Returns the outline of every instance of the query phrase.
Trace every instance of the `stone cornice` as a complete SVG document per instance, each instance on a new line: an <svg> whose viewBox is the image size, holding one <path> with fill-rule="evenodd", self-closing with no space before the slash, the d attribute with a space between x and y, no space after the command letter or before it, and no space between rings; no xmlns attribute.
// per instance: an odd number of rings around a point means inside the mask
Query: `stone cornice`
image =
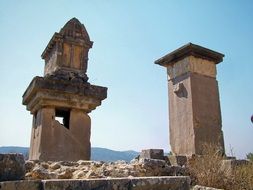
<svg viewBox="0 0 253 190"><path fill-rule="evenodd" d="M78 109L82 109L87 112L89 112L94 109L102 103L100 102L107 97L107 88L105 87L97 86L86 83L75 82L64 80L53 79L49 79L45 77L38 77L38 76L33 79L23 95L23 105L27 105L27 109L33 113L37 110L42 106L60 106L74 108Z"/></svg>
<svg viewBox="0 0 253 190"><path fill-rule="evenodd" d="M159 64L159 65L167 67L167 66L172 65L176 62L183 59L188 56L192 55L192 56L200 58L205 59L212 61L216 64L217 64L223 61L223 59L224 55L218 52L205 48L201 46L190 43L187 44L172 52L155 61L155 64Z"/></svg>

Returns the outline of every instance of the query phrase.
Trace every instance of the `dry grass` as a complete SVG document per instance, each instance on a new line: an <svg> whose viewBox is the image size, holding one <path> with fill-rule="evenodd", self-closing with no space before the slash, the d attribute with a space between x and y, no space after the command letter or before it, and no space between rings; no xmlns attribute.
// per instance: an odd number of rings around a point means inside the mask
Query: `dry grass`
<svg viewBox="0 0 253 190"><path fill-rule="evenodd" d="M222 160L224 160L224 158L215 146L205 145L205 150L203 156L197 156L193 158L189 161L188 166L189 171L192 181L193 185L196 184L206 186L228 190L253 190L253 164L252 162L246 165L237 166L232 170L224 167Z"/></svg>
<svg viewBox="0 0 253 190"><path fill-rule="evenodd" d="M253 190L253 164L252 162L246 165L236 167L233 172L231 176L232 182L230 188L232 190Z"/></svg>

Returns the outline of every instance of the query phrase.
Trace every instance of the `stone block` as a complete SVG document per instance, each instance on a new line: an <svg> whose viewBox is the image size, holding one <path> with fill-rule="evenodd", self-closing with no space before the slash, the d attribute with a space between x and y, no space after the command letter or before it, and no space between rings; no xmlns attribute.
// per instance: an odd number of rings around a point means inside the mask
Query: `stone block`
<svg viewBox="0 0 253 190"><path fill-rule="evenodd" d="M0 190L71 190L83 190L81 189L90 190L139 190L190 190L190 178L185 176L165 176L163 177L150 177L116 178L110 178L82 180L59 180L61 179L53 180L44 180L38 181L40 180L34 181L30 180L22 181L18 181L0 182Z"/></svg>
<svg viewBox="0 0 253 190"><path fill-rule="evenodd" d="M223 160L222 163L222 168L227 171L232 171L235 167L245 165L249 163L249 161L247 160L242 160L231 159L227 160Z"/></svg>
<svg viewBox="0 0 253 190"><path fill-rule="evenodd" d="M26 180L22 181L12 181L0 182L0 190L43 190L42 184L41 181L35 180Z"/></svg>
<svg viewBox="0 0 253 190"><path fill-rule="evenodd" d="M123 179L100 179L80 180L42 180L44 189L42 190L53 190L51 189L58 190L70 190L68 189L75 190L82 190L80 189L90 190L94 189L99 190L128 190L128 189L130 185L130 180L126 178L121 178Z"/></svg>
<svg viewBox="0 0 253 190"><path fill-rule="evenodd" d="M187 161L187 157L185 156L181 156L171 155L167 157L169 158L168 159L171 165L176 166L181 166L186 165Z"/></svg>
<svg viewBox="0 0 253 190"><path fill-rule="evenodd" d="M135 178L131 180L131 190L189 190L190 188L190 179L189 177L179 176L169 176L171 177L165 176L167 177L151 177Z"/></svg>
<svg viewBox="0 0 253 190"><path fill-rule="evenodd" d="M156 159L164 160L164 153L163 149L145 149L147 150L142 150L141 155L140 153L140 158L143 158Z"/></svg>
<svg viewBox="0 0 253 190"><path fill-rule="evenodd" d="M169 190L190 190L190 178L182 176L178 177L178 176L169 176L164 177L147 177L125 178L116 178L81 180L42 180L43 186L43 190L70 190L68 189L75 190L82 190L80 189L90 190L94 189L99 190Z"/></svg>
<svg viewBox="0 0 253 190"><path fill-rule="evenodd" d="M24 156L21 154L0 154L0 181L6 181L19 180L24 179L25 175L25 163Z"/></svg>

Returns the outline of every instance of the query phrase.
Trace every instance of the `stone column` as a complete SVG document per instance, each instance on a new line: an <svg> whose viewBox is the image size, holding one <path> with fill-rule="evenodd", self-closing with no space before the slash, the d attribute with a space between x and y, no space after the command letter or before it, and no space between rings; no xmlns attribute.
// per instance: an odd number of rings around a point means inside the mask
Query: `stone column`
<svg viewBox="0 0 253 190"><path fill-rule="evenodd" d="M38 160L47 157L47 156L52 154L52 151L50 151L52 148L53 143L51 138L52 134L53 124L55 115L54 108L48 107L46 107L39 110L35 113L34 112L33 121L33 126L32 131L30 148L29 157L30 160ZM47 150L49 151L44 151Z"/></svg>
<svg viewBox="0 0 253 190"><path fill-rule="evenodd" d="M167 68L169 94L169 116L170 142L172 151L174 155L185 155L190 156L194 154L203 154L203 146L210 144L218 147L224 153L224 143L222 130L220 104L219 99L218 84L216 80L216 65L223 60L224 55L219 53L197 45L190 43L157 60L155 63Z"/></svg>
<svg viewBox="0 0 253 190"><path fill-rule="evenodd" d="M35 76L23 95L23 103L33 116L33 124L30 148L30 152L29 159L34 160L54 161L65 160L73 161L82 160L90 160L91 150L90 136L91 132L91 120L88 114L97 107L101 105L102 101L107 97L107 88L90 84L86 73L88 61L88 53L93 43L90 39L88 34L83 24L76 18L71 18L60 31L55 33L42 54L42 58L45 60L44 77Z"/></svg>

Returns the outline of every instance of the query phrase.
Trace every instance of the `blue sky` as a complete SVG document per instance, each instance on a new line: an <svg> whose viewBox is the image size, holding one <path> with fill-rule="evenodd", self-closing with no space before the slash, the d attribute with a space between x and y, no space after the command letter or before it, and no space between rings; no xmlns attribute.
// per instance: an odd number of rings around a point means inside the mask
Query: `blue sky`
<svg viewBox="0 0 253 190"><path fill-rule="evenodd" d="M22 95L34 76L42 76L44 63L40 56L53 34L59 31L67 21L73 17L78 18L85 26L94 44L90 51L88 71L89 81L94 84L108 87L108 97L101 106L91 113L92 123L92 146L104 147L119 150L139 150L149 148L163 148L167 151L170 150L169 144L168 119L168 95L165 68L153 64L155 60L189 42L197 44L225 54L224 61L218 65L218 76L225 143L228 155L232 151L237 157L245 157L246 153L253 152L253 125L250 121L250 117L253 113L253 105L252 101L253 93L252 77L253 67L252 59L253 51L253 1L213 0L202 1L202 0L179 1L161 0L118 1L114 0L67 1L38 1L11 0L0 2L0 50L1 54L0 73L1 91L0 96L0 146L8 145L29 146L32 117L22 104Z"/></svg>

